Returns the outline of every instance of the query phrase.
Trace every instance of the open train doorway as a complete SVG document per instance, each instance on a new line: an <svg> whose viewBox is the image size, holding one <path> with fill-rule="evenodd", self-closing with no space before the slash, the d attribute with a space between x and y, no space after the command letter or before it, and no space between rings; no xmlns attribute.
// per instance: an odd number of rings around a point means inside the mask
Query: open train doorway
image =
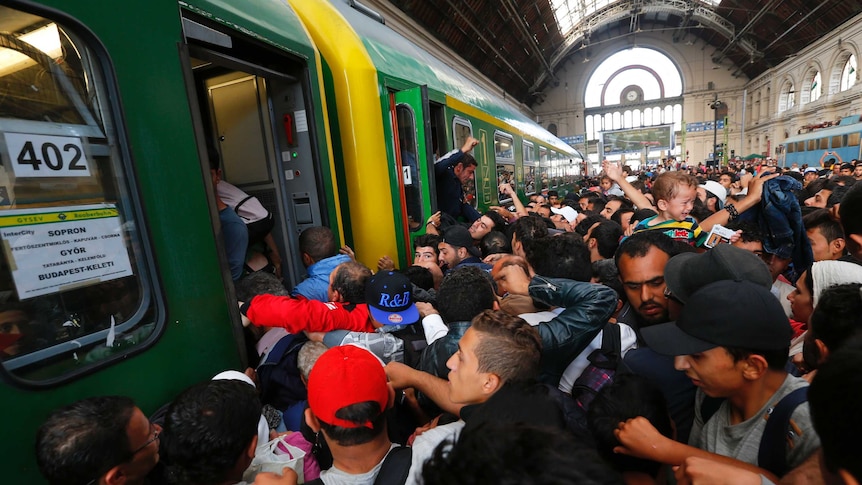
<svg viewBox="0 0 862 485"><path fill-rule="evenodd" d="M307 83L308 67L304 60L219 30L218 26L206 25L204 20L186 18L183 24L187 42L184 48L190 74L190 92L202 155L222 170L222 179L257 200L272 215L274 223L269 238L249 246L246 256L246 272L280 261L280 273L289 289L301 281L305 272L298 246L298 234L307 227L329 225L322 197L324 191L314 149L313 112L308 109ZM217 241L223 245L222 258L229 259L224 241ZM240 216L244 210L232 207Z"/></svg>

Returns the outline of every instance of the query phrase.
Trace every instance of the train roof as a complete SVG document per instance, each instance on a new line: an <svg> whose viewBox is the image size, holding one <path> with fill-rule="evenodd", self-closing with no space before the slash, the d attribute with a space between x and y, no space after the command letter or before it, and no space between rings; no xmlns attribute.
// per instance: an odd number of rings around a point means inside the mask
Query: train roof
<svg viewBox="0 0 862 485"><path fill-rule="evenodd" d="M282 0L260 0L252 2L238 2L226 0L179 0L178 5L188 10L235 29L258 40L295 54L307 60L314 58L314 46L302 23L290 5Z"/></svg>
<svg viewBox="0 0 862 485"><path fill-rule="evenodd" d="M862 123L859 115L842 118L838 125L826 128L815 130L807 133L791 136L779 143L783 145L799 141L803 141L862 131Z"/></svg>
<svg viewBox="0 0 862 485"><path fill-rule="evenodd" d="M376 68L388 75L410 81L420 85L426 85L431 89L447 94L467 104L490 114L529 136L571 155L576 155L576 151L526 116L511 104L472 82L453 68L392 29L361 13L352 8L343 0L330 0L330 2L344 17L361 39Z"/></svg>

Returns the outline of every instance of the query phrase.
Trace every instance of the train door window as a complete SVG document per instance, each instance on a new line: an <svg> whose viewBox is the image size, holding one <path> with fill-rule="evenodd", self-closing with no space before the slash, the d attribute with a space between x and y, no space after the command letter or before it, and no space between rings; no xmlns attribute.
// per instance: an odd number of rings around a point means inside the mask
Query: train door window
<svg viewBox="0 0 862 485"><path fill-rule="evenodd" d="M861 133L857 132L855 133L851 133L847 135L847 141L846 146L858 146L860 143L860 134Z"/></svg>
<svg viewBox="0 0 862 485"><path fill-rule="evenodd" d="M536 177L535 156L535 148L532 142L523 141L523 146L524 183L524 190L526 195L534 194L536 190L535 175Z"/></svg>
<svg viewBox="0 0 862 485"><path fill-rule="evenodd" d="M408 223L411 231L417 231L423 228L422 222L425 218L423 213L422 194L422 181L418 162L419 158L416 134L416 118L412 107L405 103L399 103L396 108L398 140L401 158L405 202L407 211Z"/></svg>
<svg viewBox="0 0 862 485"><path fill-rule="evenodd" d="M496 170L497 175L498 199L501 203L504 201L512 201L511 197L499 191L499 184L508 183L514 187L515 166L514 155L514 144L512 136L501 132L495 132L494 138Z"/></svg>
<svg viewBox="0 0 862 485"><path fill-rule="evenodd" d="M549 187L549 168L548 152L546 148L540 146L539 167L539 176L540 180L539 191L547 190Z"/></svg>
<svg viewBox="0 0 862 485"><path fill-rule="evenodd" d="M473 135L471 121L456 116L453 120L453 129L454 149L460 149L466 142L469 137ZM465 196L468 202L475 208L478 203L478 199L476 196L476 183L474 178L462 184Z"/></svg>
<svg viewBox="0 0 862 485"><path fill-rule="evenodd" d="M841 145L842 137L838 135L836 136L831 137L831 145L833 149L837 148L841 148L843 146Z"/></svg>
<svg viewBox="0 0 862 485"><path fill-rule="evenodd" d="M153 342L163 326L156 314L161 305L149 274L153 274L139 205L132 187L136 186L116 100L118 96L106 52L71 20L60 21L0 5L0 146L0 240L0 357L4 371L14 379L31 385L54 384L110 362L117 361Z"/></svg>
<svg viewBox="0 0 862 485"><path fill-rule="evenodd" d="M821 150L828 150L828 148L829 138L824 137L817 140L819 145L818 149Z"/></svg>

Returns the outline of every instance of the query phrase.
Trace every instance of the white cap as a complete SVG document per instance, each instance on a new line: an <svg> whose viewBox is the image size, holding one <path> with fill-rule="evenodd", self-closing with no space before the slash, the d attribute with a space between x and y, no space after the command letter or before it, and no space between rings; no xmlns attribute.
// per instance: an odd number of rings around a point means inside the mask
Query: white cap
<svg viewBox="0 0 862 485"><path fill-rule="evenodd" d="M717 197L721 201L722 205L725 203L727 194L727 189L716 181L710 180L699 186Z"/></svg>
<svg viewBox="0 0 862 485"><path fill-rule="evenodd" d="M552 206L551 210L554 214L558 214L563 216L569 223L573 222L577 217L578 213L575 209L569 206L564 206L558 209Z"/></svg>

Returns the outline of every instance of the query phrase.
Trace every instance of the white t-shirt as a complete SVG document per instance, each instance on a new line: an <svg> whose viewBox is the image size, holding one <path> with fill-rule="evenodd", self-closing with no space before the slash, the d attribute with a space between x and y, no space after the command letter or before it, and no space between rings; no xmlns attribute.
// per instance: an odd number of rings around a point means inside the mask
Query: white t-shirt
<svg viewBox="0 0 862 485"><path fill-rule="evenodd" d="M264 207L256 197L252 197L240 205L239 210L236 211L245 224L253 223L265 218L269 215L269 211ZM250 197L247 193L229 183L222 180L216 186L217 194L225 204L235 210L237 205L246 199Z"/></svg>

